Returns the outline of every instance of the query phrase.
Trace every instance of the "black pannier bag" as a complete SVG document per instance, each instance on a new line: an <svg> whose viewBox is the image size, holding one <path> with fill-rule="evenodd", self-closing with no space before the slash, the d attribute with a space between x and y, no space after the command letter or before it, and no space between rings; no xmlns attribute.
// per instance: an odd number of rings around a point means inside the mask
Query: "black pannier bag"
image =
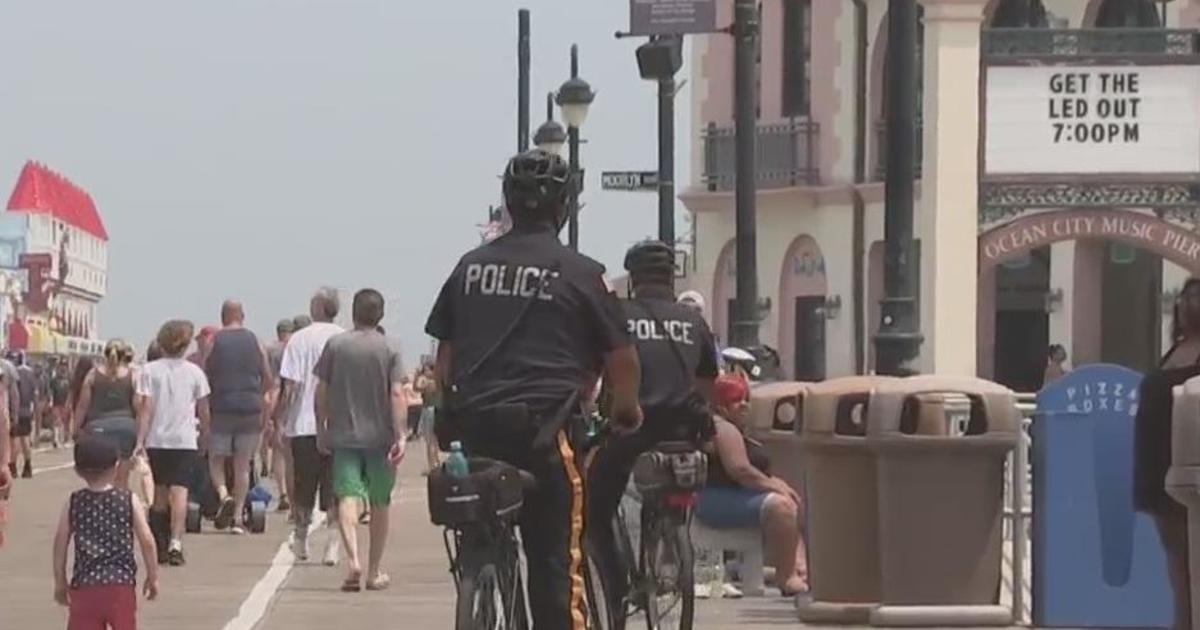
<svg viewBox="0 0 1200 630"><path fill-rule="evenodd" d="M491 460L472 459L470 463L471 471L467 477L453 477L440 468L435 468L427 478L429 512L433 524L445 527L456 527L498 519L511 521L516 519L523 503L524 490L518 469L509 465Z"/></svg>

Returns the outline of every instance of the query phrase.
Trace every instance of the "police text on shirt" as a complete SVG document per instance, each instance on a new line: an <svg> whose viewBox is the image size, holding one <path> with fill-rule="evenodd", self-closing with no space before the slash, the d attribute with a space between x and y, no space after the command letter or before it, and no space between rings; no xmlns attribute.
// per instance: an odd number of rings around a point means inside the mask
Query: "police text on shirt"
<svg viewBox="0 0 1200 630"><path fill-rule="evenodd" d="M536 295L540 301L553 301L553 296L545 291L549 280L560 276L558 271L531 266L490 263L485 264L473 263L467 266L465 272L464 295L475 295L530 298Z"/></svg>
<svg viewBox="0 0 1200 630"><path fill-rule="evenodd" d="M629 334L639 340L662 340L669 339L677 343L693 345L692 332L693 324L689 322L670 320L659 322L654 319L629 319L627 323L627 330Z"/></svg>

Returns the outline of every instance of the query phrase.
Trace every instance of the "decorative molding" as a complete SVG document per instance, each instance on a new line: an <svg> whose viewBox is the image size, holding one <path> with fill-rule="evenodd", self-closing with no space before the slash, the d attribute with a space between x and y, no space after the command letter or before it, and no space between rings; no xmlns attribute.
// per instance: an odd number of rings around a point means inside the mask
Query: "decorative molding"
<svg viewBox="0 0 1200 630"><path fill-rule="evenodd" d="M1176 208L1189 209L1200 209L1200 185L1189 183L1019 183L1009 184L992 182L980 184L980 222L987 222L989 217L1013 209L1069 208L1088 207L1117 208L1161 208L1165 211Z"/></svg>
<svg viewBox="0 0 1200 630"><path fill-rule="evenodd" d="M1024 208L1006 206L1000 207L993 207L981 206L979 210L979 232L983 233L999 225L1021 217L1025 212Z"/></svg>
<svg viewBox="0 0 1200 630"><path fill-rule="evenodd" d="M1200 231L1200 208L1177 207L1163 209L1162 214L1162 218L1167 221L1180 225L1194 231Z"/></svg>
<svg viewBox="0 0 1200 630"><path fill-rule="evenodd" d="M1169 57L1191 57L1197 54L1197 30L1191 29L1116 28L1090 29L999 28L984 29L981 51L983 56L990 59L1052 57L1079 57L1120 56L1124 58L1136 58L1140 56Z"/></svg>

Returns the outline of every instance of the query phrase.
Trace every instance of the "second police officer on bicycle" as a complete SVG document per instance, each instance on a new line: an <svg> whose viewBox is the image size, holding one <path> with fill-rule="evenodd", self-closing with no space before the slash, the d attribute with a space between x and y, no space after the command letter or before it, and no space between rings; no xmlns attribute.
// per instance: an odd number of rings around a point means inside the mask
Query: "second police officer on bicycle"
<svg viewBox="0 0 1200 630"><path fill-rule="evenodd" d="M578 424L581 393L602 373L612 396L612 416L618 427L635 430L642 420L637 398L640 375L637 355L629 340L619 300L604 277L604 266L562 245L557 235L567 219L568 167L559 156L536 150L516 155L509 163L503 178L504 201L513 221L512 231L464 255L445 283L427 321L426 332L439 340L436 373L444 395L445 415L438 420L439 442L461 440L468 455L494 458L531 472L539 484L523 506L519 524L528 564L530 601L534 630L581 630L585 627L582 535L584 520L582 462L576 453L582 431Z"/></svg>
<svg viewBox="0 0 1200 630"><path fill-rule="evenodd" d="M674 291L675 263L674 249L659 241L646 241L635 245L626 253L625 264L633 297L623 302L627 330L635 342L641 366L640 402L646 420L635 434L613 437L597 454L589 470L589 538L594 550L593 556L604 575L605 590L616 615L624 610L622 601L629 589L626 567L621 567L614 537L613 521L637 457L662 442L674 441L691 442L699 446L713 437L713 423L708 403L718 371L714 337L702 314L676 302Z"/></svg>

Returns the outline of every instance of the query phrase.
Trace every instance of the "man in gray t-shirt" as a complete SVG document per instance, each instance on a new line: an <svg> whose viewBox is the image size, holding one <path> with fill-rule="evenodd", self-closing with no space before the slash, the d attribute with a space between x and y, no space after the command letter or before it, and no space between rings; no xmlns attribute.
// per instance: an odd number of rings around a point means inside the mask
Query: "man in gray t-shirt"
<svg viewBox="0 0 1200 630"><path fill-rule="evenodd" d="M377 328L384 314L384 300L380 292L365 288L355 295L353 305L354 330L330 337L313 371L317 378L316 404L318 443L322 448L333 453L333 484L338 503L337 515L347 553L348 576L343 587L360 584L363 576L355 531L361 512L368 504L372 507L370 527L371 546L366 580L368 588L384 588L389 581L379 566L388 529L388 508L395 482L395 469L405 452L407 402L401 382L404 375L400 352Z"/></svg>

